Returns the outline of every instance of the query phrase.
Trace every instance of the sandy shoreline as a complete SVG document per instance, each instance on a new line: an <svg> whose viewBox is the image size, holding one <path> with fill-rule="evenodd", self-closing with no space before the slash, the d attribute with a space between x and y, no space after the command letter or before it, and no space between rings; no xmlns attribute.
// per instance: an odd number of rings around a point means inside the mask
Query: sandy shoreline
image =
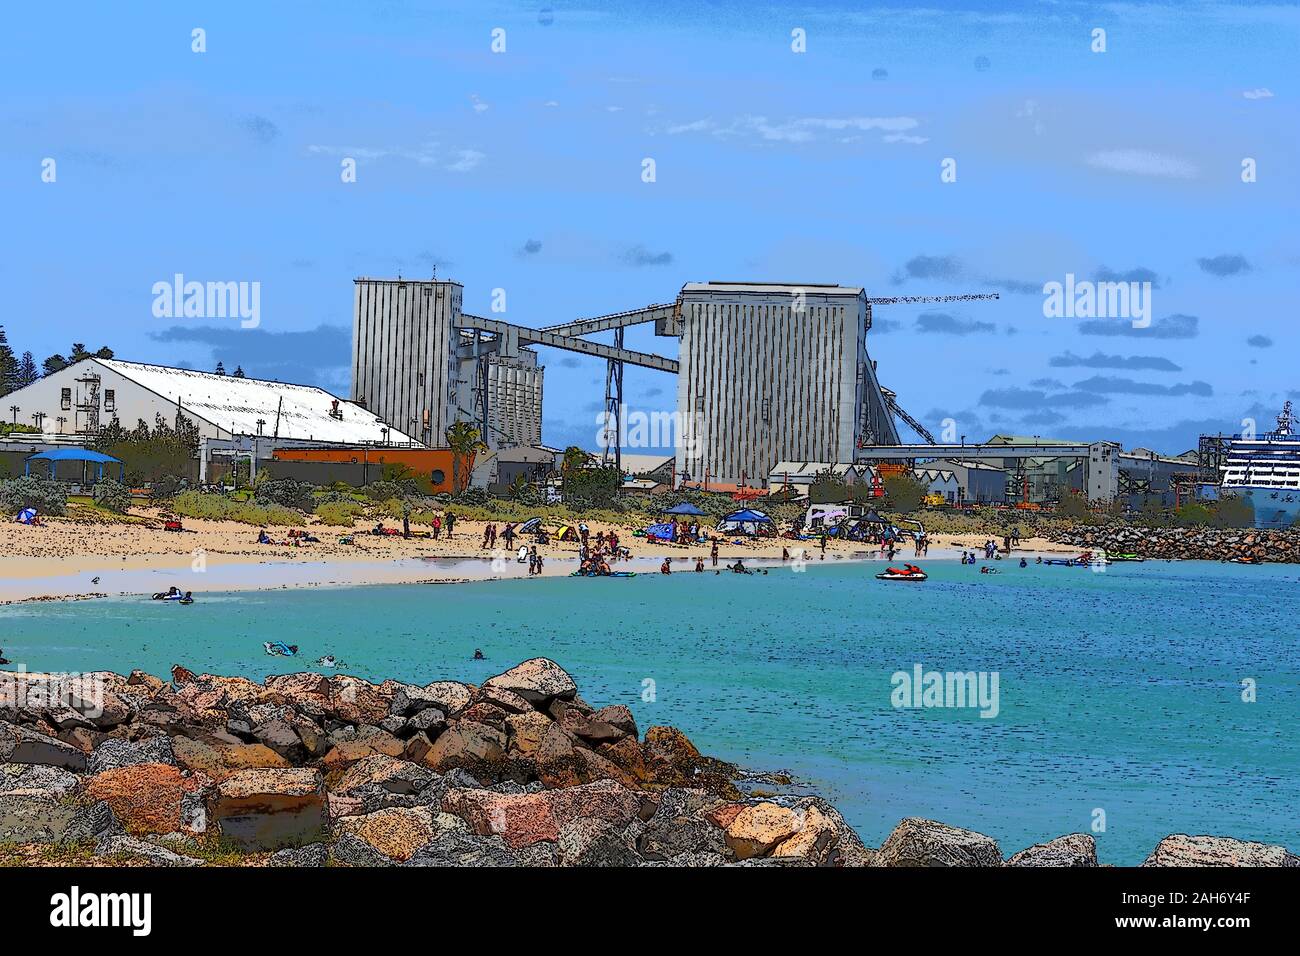
<svg viewBox="0 0 1300 956"><path fill-rule="evenodd" d="M297 547L255 544L258 529L240 522L185 520L185 533L163 532L160 523L92 523L52 519L45 527L0 524L0 603L155 593L173 585L193 592L252 590L372 584L432 584L527 577L527 567L501 545L494 551L481 548L484 521L460 521L453 539L378 537L357 529L310 527L322 541ZM767 564L780 562L783 548L793 556L803 547L807 561L876 560L882 557L873 545L829 540L823 560L819 541L722 539L719 545L719 565L741 558ZM632 534L634 526L621 527L591 522L590 534L614 531L633 556L615 568L655 573L664 557L673 557L676 571L689 570L700 556L711 571L710 545L680 546L649 542ZM567 575L578 568L578 543L554 542L538 548L544 560L543 576ZM979 548L984 535L934 535L927 560L954 560L962 550ZM1072 550L1041 539L1028 539L1014 553L1029 555ZM912 557L910 545L897 553L896 561ZM273 536L284 539L285 529L273 529ZM354 544L340 543L350 535Z"/></svg>

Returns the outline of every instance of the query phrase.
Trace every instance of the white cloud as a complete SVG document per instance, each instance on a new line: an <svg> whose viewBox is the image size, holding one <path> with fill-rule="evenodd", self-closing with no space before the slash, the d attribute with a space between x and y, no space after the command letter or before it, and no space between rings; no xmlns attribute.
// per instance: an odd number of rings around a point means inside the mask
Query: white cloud
<svg viewBox="0 0 1300 956"><path fill-rule="evenodd" d="M1096 168L1121 173L1156 177L1190 179L1197 175L1198 171L1195 165L1180 158L1138 149L1121 149L1095 152L1084 158L1087 164Z"/></svg>
<svg viewBox="0 0 1300 956"><path fill-rule="evenodd" d="M882 138L885 143L923 144L929 141L929 137L917 136L901 133L891 133L886 135Z"/></svg>
<svg viewBox="0 0 1300 956"><path fill-rule="evenodd" d="M485 153L470 149L458 150L456 161L446 167L448 171L457 172L467 172L477 167L485 157Z"/></svg>
<svg viewBox="0 0 1300 956"><path fill-rule="evenodd" d="M1243 92L1243 97L1252 100L1273 98L1274 94L1267 87L1262 87L1249 90Z"/></svg>
<svg viewBox="0 0 1300 956"><path fill-rule="evenodd" d="M902 135L919 126L919 121L911 117L806 117L775 121L760 115L747 115L732 121L729 125L721 125L708 118L667 127L666 132L673 136L685 133L706 132L718 137L741 136L754 136L769 142L806 143L816 139L818 133L829 132L841 133L884 132L884 142L926 142L925 138ZM855 142L859 137L851 135L835 137L839 142Z"/></svg>
<svg viewBox="0 0 1300 956"><path fill-rule="evenodd" d="M471 94L470 98L473 108L476 113L481 113L487 111L491 105L481 100L481 99L477 94Z"/></svg>
<svg viewBox="0 0 1300 956"><path fill-rule="evenodd" d="M309 153L350 158L367 161L386 159L400 159L428 167L439 167L452 172L468 172L479 165L486 155L473 149L462 149L455 152L455 160L448 162L436 143L428 143L415 148L382 148L312 144L307 147Z"/></svg>
<svg viewBox="0 0 1300 956"><path fill-rule="evenodd" d="M668 127L666 131L671 135L678 135L683 133L696 132L701 132L713 129L715 124L709 119L702 119L687 123Z"/></svg>

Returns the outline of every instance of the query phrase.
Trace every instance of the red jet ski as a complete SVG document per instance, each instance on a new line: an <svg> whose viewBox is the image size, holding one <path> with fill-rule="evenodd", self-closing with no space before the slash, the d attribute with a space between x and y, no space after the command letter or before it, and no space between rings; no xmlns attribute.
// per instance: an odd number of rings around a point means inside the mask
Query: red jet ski
<svg viewBox="0 0 1300 956"><path fill-rule="evenodd" d="M924 581L929 577L924 571L915 565L908 563L902 568L890 567L875 576L878 580Z"/></svg>

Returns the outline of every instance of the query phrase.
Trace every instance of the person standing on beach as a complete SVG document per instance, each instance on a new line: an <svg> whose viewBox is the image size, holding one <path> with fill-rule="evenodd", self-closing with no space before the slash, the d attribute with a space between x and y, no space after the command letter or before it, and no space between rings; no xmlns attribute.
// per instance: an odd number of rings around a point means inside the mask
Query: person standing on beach
<svg viewBox="0 0 1300 956"><path fill-rule="evenodd" d="M445 512L445 520L447 535L447 540L451 539L454 526L455 518L454 514L449 510Z"/></svg>
<svg viewBox="0 0 1300 956"><path fill-rule="evenodd" d="M716 568L718 564L719 552L718 542L716 538L712 542L711 551L712 566Z"/></svg>
<svg viewBox="0 0 1300 956"><path fill-rule="evenodd" d="M513 550L513 541L516 536L513 523L508 523L505 527L503 534L506 550Z"/></svg>

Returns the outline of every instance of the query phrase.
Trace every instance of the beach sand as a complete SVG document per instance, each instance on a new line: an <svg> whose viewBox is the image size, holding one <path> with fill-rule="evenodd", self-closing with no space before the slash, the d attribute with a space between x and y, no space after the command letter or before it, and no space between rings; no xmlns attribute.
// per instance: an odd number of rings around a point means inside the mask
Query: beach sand
<svg viewBox="0 0 1300 956"><path fill-rule="evenodd" d="M426 583L526 577L526 569L499 540L496 552L481 547L485 521L458 520L453 539L371 535L363 524L351 529L308 525L321 542L296 546L256 544L258 527L235 522L184 519L185 532L166 532L157 510L132 509L139 522L96 522L49 518L44 526L32 527L10 522L0 525L0 602L149 593L174 585L184 590L239 590L380 583ZM785 547L794 555L803 547L809 561L881 558L874 545L830 540L823 560L818 540L725 538L719 544L719 563L741 558L778 563ZM615 568L656 572L664 556L672 556L677 570L686 570L701 556L710 569L709 544L676 546L632 536L637 524L621 526L589 521L590 535L615 531L633 558ZM539 548L547 575L568 574L577 569L579 543L554 541ZM985 535L933 535L928 560L955 559L961 551L981 547ZM1072 551L1042 539L1027 539L1014 553L1028 554ZM276 540L285 540L288 529L274 528L268 531ZM908 545L897 553L897 561L913 556ZM350 536L354 544L343 544L339 539ZM496 521L499 532L506 522Z"/></svg>

